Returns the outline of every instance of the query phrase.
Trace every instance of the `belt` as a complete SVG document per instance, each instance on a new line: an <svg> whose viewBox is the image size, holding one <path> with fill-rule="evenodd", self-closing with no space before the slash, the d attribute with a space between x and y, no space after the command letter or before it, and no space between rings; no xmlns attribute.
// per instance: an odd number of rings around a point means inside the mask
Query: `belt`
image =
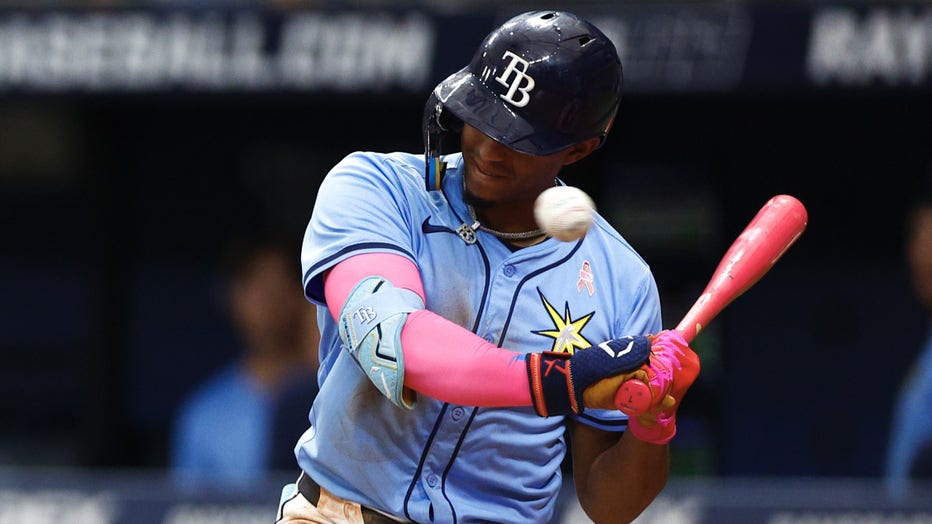
<svg viewBox="0 0 932 524"><path fill-rule="evenodd" d="M318 484L305 473L303 471L297 482L297 489L307 500L316 506L320 498L320 488ZM364 524L398 524L398 522L368 507L361 506L361 512Z"/></svg>

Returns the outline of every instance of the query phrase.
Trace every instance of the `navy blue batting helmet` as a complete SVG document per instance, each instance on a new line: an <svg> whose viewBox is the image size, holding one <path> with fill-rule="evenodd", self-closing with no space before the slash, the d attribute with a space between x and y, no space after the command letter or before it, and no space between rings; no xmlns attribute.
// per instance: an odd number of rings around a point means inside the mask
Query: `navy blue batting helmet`
<svg viewBox="0 0 932 524"><path fill-rule="evenodd" d="M598 28L574 14L556 11L538 11L521 14L509 20L485 38L469 65L441 82L433 91L426 105L424 119L424 136L428 167L428 188L436 188L443 167L438 161L443 134L457 130L464 122L513 150L534 155L547 155L592 138L606 136L617 112L622 88L622 65L614 45Z"/></svg>

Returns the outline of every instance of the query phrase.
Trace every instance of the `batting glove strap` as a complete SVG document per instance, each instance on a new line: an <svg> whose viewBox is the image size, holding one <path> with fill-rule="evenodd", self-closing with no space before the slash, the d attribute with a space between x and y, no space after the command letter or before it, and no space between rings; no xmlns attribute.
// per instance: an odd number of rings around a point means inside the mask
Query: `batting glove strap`
<svg viewBox="0 0 932 524"><path fill-rule="evenodd" d="M534 408L538 415L544 417L552 415L564 415L581 412L581 406L577 401L570 366L571 355L567 353L544 352L542 353L529 353L526 359L531 396Z"/></svg>
<svg viewBox="0 0 932 524"><path fill-rule="evenodd" d="M629 429L638 440L659 445L666 444L676 435L676 427L675 412L667 417L662 415L655 421L650 421L653 423L649 427L640 421L638 417L633 417L629 418Z"/></svg>
<svg viewBox="0 0 932 524"><path fill-rule="evenodd" d="M647 363L651 354L651 339L647 336L627 336L606 341L584 350L575 352L572 358L573 381L577 391L577 395L581 398L583 391L599 380L621 374L629 373L638 369L643 365Z"/></svg>

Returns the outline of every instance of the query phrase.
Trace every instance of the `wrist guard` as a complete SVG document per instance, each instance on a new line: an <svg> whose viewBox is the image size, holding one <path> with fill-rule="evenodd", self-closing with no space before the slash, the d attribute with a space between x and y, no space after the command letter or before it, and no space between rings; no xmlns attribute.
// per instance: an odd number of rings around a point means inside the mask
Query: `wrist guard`
<svg viewBox="0 0 932 524"><path fill-rule="evenodd" d="M615 339L604 342L597 346L578 351L573 354L548 352L526 354L529 383L533 405L537 414L541 416L576 414L584 412L583 392L590 386L601 379L634 371L640 368L650 357L651 340L645 336L635 336Z"/></svg>

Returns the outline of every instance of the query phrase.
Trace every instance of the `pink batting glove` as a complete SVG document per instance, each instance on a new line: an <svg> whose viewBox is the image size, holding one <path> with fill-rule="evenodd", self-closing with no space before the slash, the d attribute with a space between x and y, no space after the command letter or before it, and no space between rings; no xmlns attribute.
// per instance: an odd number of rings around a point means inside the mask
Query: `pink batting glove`
<svg viewBox="0 0 932 524"><path fill-rule="evenodd" d="M700 369L699 359L681 333L675 330L665 330L652 337L651 352L649 363L642 367L648 374L648 383L653 401L651 406L645 413L629 417L629 428L634 436L642 441L655 444L667 444L676 433L676 411L686 392L698 376Z"/></svg>

